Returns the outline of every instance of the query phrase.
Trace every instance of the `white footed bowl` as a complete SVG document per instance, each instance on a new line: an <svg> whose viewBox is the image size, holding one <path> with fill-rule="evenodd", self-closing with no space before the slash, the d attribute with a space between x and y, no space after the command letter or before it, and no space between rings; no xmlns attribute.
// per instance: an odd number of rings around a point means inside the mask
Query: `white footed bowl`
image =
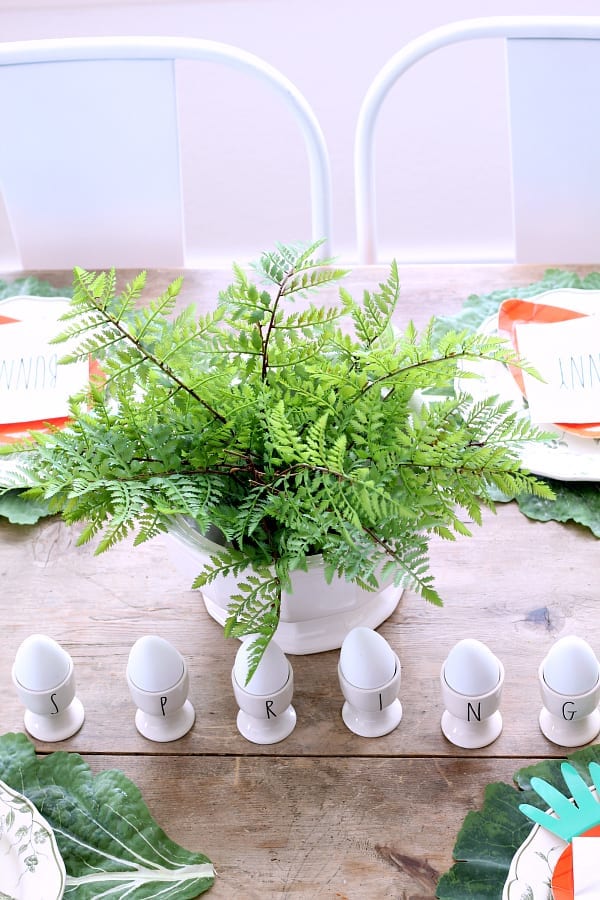
<svg viewBox="0 0 600 900"><path fill-rule="evenodd" d="M283 593L280 620L275 639L284 653L307 654L339 648L348 632L359 625L375 629L393 613L401 598L404 588L388 584L376 592L365 591L357 585L336 577L328 585L325 579L321 555L309 558L307 571L295 571L292 576L292 593ZM221 548L218 544L198 532L192 523L181 517L177 517L165 538L173 561L191 584L200 573L205 562ZM236 578L228 576L219 578L202 589L203 600L209 615L223 626L226 620L231 596L238 592ZM243 581L245 574L241 573L238 580Z"/></svg>

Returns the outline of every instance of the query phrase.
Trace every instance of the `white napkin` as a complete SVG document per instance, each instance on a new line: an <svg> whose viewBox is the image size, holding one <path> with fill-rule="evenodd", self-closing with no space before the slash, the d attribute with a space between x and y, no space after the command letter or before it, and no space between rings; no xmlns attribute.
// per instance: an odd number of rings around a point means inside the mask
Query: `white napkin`
<svg viewBox="0 0 600 900"><path fill-rule="evenodd" d="M524 380L531 421L539 423L563 422L576 423L600 422L600 315L582 317L557 323L530 323L517 325L516 330L519 354L538 371L545 381L540 381L524 373Z"/></svg>
<svg viewBox="0 0 600 900"><path fill-rule="evenodd" d="M600 896L600 837L582 837L573 837L572 845L574 885L574 900L598 900Z"/></svg>
<svg viewBox="0 0 600 900"><path fill-rule="evenodd" d="M0 325L0 424L6 424L62 417L69 413L68 401L69 396L81 390L87 382L89 374L89 366L87 361L66 365L59 365L58 360L66 351L65 345L51 346L48 341L60 330L56 321L42 320L35 322L16 322Z"/></svg>

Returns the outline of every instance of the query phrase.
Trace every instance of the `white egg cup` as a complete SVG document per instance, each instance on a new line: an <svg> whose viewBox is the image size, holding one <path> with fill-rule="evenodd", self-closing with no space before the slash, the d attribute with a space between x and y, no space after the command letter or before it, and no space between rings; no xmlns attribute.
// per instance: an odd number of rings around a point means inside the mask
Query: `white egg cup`
<svg viewBox="0 0 600 900"><path fill-rule="evenodd" d="M180 679L169 688L159 691L149 691L139 688L132 680L128 665L127 672L127 681L131 697L137 708L135 716L135 725L141 735L152 741L159 742L170 742L183 737L192 727L195 721L195 710L188 698L189 686L189 677L187 667L184 662L183 672Z"/></svg>
<svg viewBox="0 0 600 900"><path fill-rule="evenodd" d="M477 749L488 745L498 738L501 733L503 724L499 708L505 675L503 664L498 659L499 671L499 679L495 687L487 693L469 696L458 692L451 688L445 678L445 667L443 667L440 678L441 684L442 699L445 709L441 719L441 728L445 737L456 746L467 749Z"/></svg>
<svg viewBox="0 0 600 900"><path fill-rule="evenodd" d="M545 737L555 744L566 747L584 746L594 740L600 732L600 713L598 706L600 699L600 679L592 689L585 693L574 696L563 695L549 687L544 677L544 662L541 662L538 672L538 676L543 706L539 716L539 726Z"/></svg>
<svg viewBox="0 0 600 900"><path fill-rule="evenodd" d="M403 710L398 696L401 679L401 667L399 657L394 652L395 662L394 675L387 683L378 687L366 689L354 686L343 674L340 664L338 662L338 678L345 701L342 707L342 719L350 731L362 737L379 737L389 733L398 726L402 718Z"/></svg>
<svg viewBox="0 0 600 900"><path fill-rule="evenodd" d="M272 744L282 741L292 733L296 724L296 712L291 703L293 697L294 683L292 667L288 660L288 677L281 688L268 694L255 694L250 692L236 680L235 665L232 670L232 681L234 696L239 708L236 721L239 732L249 741L256 744Z"/></svg>
<svg viewBox="0 0 600 900"><path fill-rule="evenodd" d="M25 727L31 736L44 742L55 742L65 740L73 736L83 725L85 714L83 705L77 697L73 662L69 655L69 671L61 683L46 690L32 690L23 686L17 679L13 665L12 679L20 700L25 707L24 720Z"/></svg>

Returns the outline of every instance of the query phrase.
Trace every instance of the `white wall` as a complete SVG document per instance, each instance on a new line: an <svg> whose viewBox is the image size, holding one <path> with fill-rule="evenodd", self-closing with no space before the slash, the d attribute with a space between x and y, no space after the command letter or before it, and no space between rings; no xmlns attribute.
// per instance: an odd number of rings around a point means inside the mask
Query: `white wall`
<svg viewBox="0 0 600 900"><path fill-rule="evenodd" d="M72 35L165 34L205 37L236 44L264 57L294 81L312 105L323 127L331 155L334 196L333 250L344 259L355 258L352 162L355 119L365 90L380 67L403 44L424 31L450 21L484 15L568 14L591 15L599 9L594 0L420 0L419 4L388 0L219 0L151 3L0 0L0 32L3 40ZM511 258L512 244L505 60L503 42L486 41L447 48L423 61L396 86L383 107L378 130L379 230L383 257L412 261ZM210 78L210 91L197 92L185 67L181 75L185 83L184 172L188 192L186 228L201 248L197 262L242 260L277 241L308 238L307 164L294 121L260 88L243 86L235 73L221 71ZM7 239L0 209L0 262ZM240 166L239 148L248 162ZM214 135L220 135L216 150L212 146ZM258 162L268 164L257 174Z"/></svg>

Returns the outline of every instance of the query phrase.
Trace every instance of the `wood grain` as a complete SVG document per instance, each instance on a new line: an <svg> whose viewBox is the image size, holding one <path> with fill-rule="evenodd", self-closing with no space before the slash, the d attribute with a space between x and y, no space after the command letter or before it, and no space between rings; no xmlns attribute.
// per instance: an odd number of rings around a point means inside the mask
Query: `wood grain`
<svg viewBox="0 0 600 900"><path fill-rule="evenodd" d="M218 879L208 896L217 900L259 900L265 896L279 900L433 900L437 879L452 865L452 847L467 810L481 807L484 787L491 781L512 782L513 775L525 760L446 760L308 757L284 758L222 756L216 757L95 757L89 760L94 771L118 767L138 784L154 817L168 834L187 848L207 854L215 866Z"/></svg>
<svg viewBox="0 0 600 900"><path fill-rule="evenodd" d="M237 733L230 676L238 643L222 636L220 627L206 615L201 598L174 567L165 544L159 538L135 548L126 542L98 557L91 546L76 547L74 531L53 519L34 527L0 526L0 601L6 633L0 669L0 683L7 687L2 717L6 730L22 728L22 711L10 684L10 666L19 643L33 631L47 632L67 648L75 662L80 697L88 712L84 727L67 745L81 752L171 753L171 745L152 746L136 732L124 674L131 645L143 634L158 633L172 642L189 661L192 700L199 714L195 729L177 744L181 753L219 753L283 755L455 756L455 748L444 739L438 726L442 711L438 676L447 653L459 639L469 636L486 642L504 663L506 675L502 706L505 725L502 735L490 748L464 752L464 756L559 756L565 753L544 739L537 725L540 702L536 670L552 643L561 635L576 632L600 649L600 629L595 588L598 546L591 534L573 526L530 522L512 505L504 505L469 537L453 542L433 541L430 563L445 604L439 609L406 591L395 614L379 629L400 656L402 667L401 701L405 712L400 727L389 736L370 740L351 735L341 721L342 697L337 678L337 651L293 658L297 728L284 743L257 749Z"/></svg>

